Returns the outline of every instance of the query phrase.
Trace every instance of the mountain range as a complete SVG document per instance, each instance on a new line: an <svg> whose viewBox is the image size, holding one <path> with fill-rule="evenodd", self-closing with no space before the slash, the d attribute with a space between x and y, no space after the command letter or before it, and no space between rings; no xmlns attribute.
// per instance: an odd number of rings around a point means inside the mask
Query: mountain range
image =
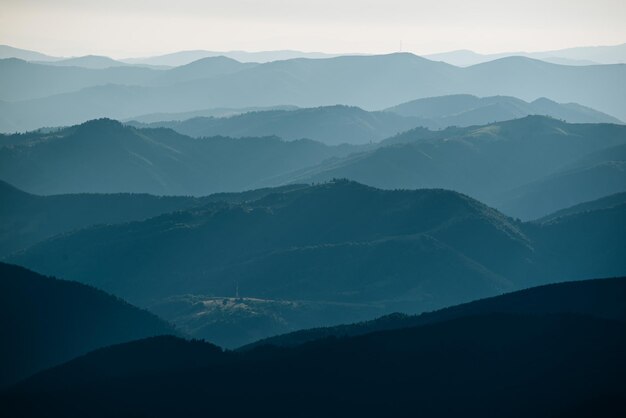
<svg viewBox="0 0 626 418"><path fill-rule="evenodd" d="M286 140L295 140L305 138L312 139L330 145L338 145L344 143L360 145L376 142L399 133L421 125L427 125L428 121L415 117L404 117L391 112L368 112L358 107L334 106L288 110L277 110L255 111L227 117L198 117L182 121L167 121L144 124L130 121L126 124L140 128L168 128L185 135L196 137L226 136L235 137L277 136Z"/></svg>
<svg viewBox="0 0 626 418"><path fill-rule="evenodd" d="M243 202L247 200L256 200L268 193L297 189L299 185L287 186L280 189L262 189L234 194L222 193L199 198L180 196L167 197L142 194L72 194L48 196L33 195L18 189L0 180L0 225L0 258L51 237L81 229L89 226L124 223L146 219L163 214L191 208L205 206L213 202Z"/></svg>
<svg viewBox="0 0 626 418"><path fill-rule="evenodd" d="M365 319L395 311L421 312L541 283L613 275L624 271L625 206L612 200L593 206L595 210L576 212L542 222L520 223L466 196L445 190L391 191L378 190L345 180L267 194L259 199L241 203L223 202L166 214L138 222L90 227L43 241L4 259L46 273L93 285L160 314L191 334L230 347L247 343L255 339L308 326L313 327ZM273 318L283 318L280 327ZM233 338L232 329L239 330Z"/></svg>
<svg viewBox="0 0 626 418"><path fill-rule="evenodd" d="M626 66L622 64L577 67L557 65L522 57L509 57L465 68L428 60L408 53L376 56L345 56L323 59L294 59L257 64L240 63L226 66L219 63L227 58L212 58L215 71L207 69L207 65L198 65L198 74L191 76L186 72L179 77L173 76L166 84L158 83L182 67L166 70L129 67L115 67L97 70L36 64L14 59L0 60L0 70L4 76L0 85L0 131L10 132L36 129L45 126L69 125L100 117L124 119L147 113L187 112L215 107L257 107L287 105L306 107L341 104L372 110L381 109L419 98L455 94L471 94L479 96L508 95L530 102L544 96L556 102L577 103L625 120L626 92L623 81L626 76Z"/></svg>
<svg viewBox="0 0 626 418"><path fill-rule="evenodd" d="M339 55L287 50L258 52L191 50L151 57L118 59L98 55L56 57L0 44L0 328L4 331L0 356L0 417L203 417L207 416L338 417L626 417L626 61L626 44L529 53L479 54L464 50L422 57L409 53Z"/></svg>
<svg viewBox="0 0 626 418"><path fill-rule="evenodd" d="M453 126L462 126L481 125L520 118L532 115L539 115L548 116L572 123L622 123L620 120L586 107L573 103L557 103L544 97L535 100L529 103L514 97L501 96L483 97L478 97L470 95L449 95L444 96L420 99L394 106L385 110L406 117L418 117L428 122L423 127L434 128L443 128Z"/></svg>
<svg viewBox="0 0 626 418"><path fill-rule="evenodd" d="M387 189L437 187L460 191L496 207L508 214L526 220L533 219L563 208L607 195L626 191L626 178L623 173L624 155L620 151L626 142L626 131L622 125L586 124L567 124L557 120L538 116L530 116L525 118L486 125L430 131L420 128L408 131L383 141L373 149L325 162L313 167L293 173L279 180L289 182L318 182L336 178L347 178L373 186Z"/></svg>
<svg viewBox="0 0 626 418"><path fill-rule="evenodd" d="M464 67L510 56L522 56L562 65L590 65L626 63L626 44L621 44L612 46L601 46L579 47L557 50L537 52L510 52L491 54L481 54L468 50L459 50L441 53L426 55L423 57L436 61L443 61L450 64Z"/></svg>
<svg viewBox="0 0 626 418"><path fill-rule="evenodd" d="M184 136L167 129L138 129L127 127L116 121L103 119L92 121L69 128L0 138L0 142L8 141L12 146L0 147L0 178L24 190L39 194L79 193L83 192L114 193L119 192L188 195L205 195L218 192L242 191L272 184L272 178L305 167L315 165L328 158L344 156L356 150L353 146L330 147L312 140L284 141L276 137L234 139L223 137L196 139Z"/></svg>
<svg viewBox="0 0 626 418"><path fill-rule="evenodd" d="M323 182L335 178L346 178L380 188L445 188L465 193L516 217L526 220L537 218L566 207L626 190L623 168L626 155L626 126L613 124L570 124L546 117L531 116L521 119L465 128L454 127L433 131L422 128L412 129L374 144L329 146L309 139L285 141L276 137L247 137L235 139L226 137L191 138L164 128L134 128L109 120L95 120L73 127L0 137L0 178L21 189L38 194L124 192L200 196L218 192L243 190L297 183ZM243 122L248 120L252 132L259 126L295 133L294 124L319 138L339 140L345 136L333 136L330 132L366 132L370 135L382 135L382 130L394 128L393 121L403 117L384 112L372 115L359 109L333 107L292 111L258 112L226 119L215 126L232 123L232 129L245 130ZM193 129L193 120L173 127ZM322 121L334 123L332 131L320 126ZM206 125L204 119L199 119L199 129Z"/></svg>
<svg viewBox="0 0 626 418"><path fill-rule="evenodd" d="M469 95L455 95L422 99L395 106L384 111L368 112L356 107L338 106L298 109L282 109L262 110L232 115L228 117L196 117L186 120L163 120L146 124L133 121L126 123L136 127L164 127L192 137L207 137L220 135L234 137L249 137L274 135L287 140L309 138L331 145L344 143L364 144L381 140L416 127L440 129L452 126L464 126L479 125L519 118L531 115L544 115L574 123L622 123L617 119L577 104L559 104L543 98L530 103L511 97L502 96L482 98Z"/></svg>
<svg viewBox="0 0 626 418"><path fill-rule="evenodd" d="M502 415L513 416L586 416L592 413L610 417L621 416L624 411L623 399L626 389L622 376L626 369L622 353L626 348L624 317L625 279L594 280L543 287L433 313L439 320L408 324L405 318L386 318L388 326L367 332L319 339L287 348L264 346L240 352L229 352L207 343L170 337L156 337L101 349L39 374L0 394L0 410L6 415L26 417L48 414L63 416L170 416L174 415L199 416L209 413L224 416L258 415L287 416L382 416L414 416L416 407L425 415L435 417ZM405 321L405 326L392 327L395 320Z"/></svg>
<svg viewBox="0 0 626 418"><path fill-rule="evenodd" d="M436 61L443 61L450 64L463 67L510 56L522 56L559 64L570 65L590 65L626 63L626 44L606 46L588 46L536 52L526 52L520 51L489 54L482 54L467 50L460 50L422 55L423 57ZM249 52L251 51L223 51L191 50L189 51L180 51L168 54L139 58L128 58L120 60L113 60L117 65L132 64L174 67L187 64L199 59L216 56L224 56L242 62L255 62L259 63L298 58L329 58L341 55L368 55L366 54L332 54L317 52L307 52L288 50ZM6 45L0 45L0 58L17 58L29 61L57 62L98 56L91 55L71 58L50 56L42 53L13 47Z"/></svg>

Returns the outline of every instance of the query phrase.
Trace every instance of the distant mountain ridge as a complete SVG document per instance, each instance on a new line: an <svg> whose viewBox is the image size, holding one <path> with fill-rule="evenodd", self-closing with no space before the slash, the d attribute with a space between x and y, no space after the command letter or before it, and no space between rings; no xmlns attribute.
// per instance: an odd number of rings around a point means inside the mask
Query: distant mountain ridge
<svg viewBox="0 0 626 418"><path fill-rule="evenodd" d="M275 110L251 112L224 118L195 118L184 121L157 122L146 125L131 122L130 124L137 127L162 127L172 129L180 133L194 137L207 137L219 135L234 137L265 136L274 135L287 140L295 140L304 138L316 140L329 145L338 145L344 143L359 145L375 142L420 125L425 125L429 123L418 118L409 118L385 112L367 112L359 108L338 105L325 107L288 110Z"/></svg>
<svg viewBox="0 0 626 418"><path fill-rule="evenodd" d="M7 45L0 45L0 59L15 58L30 61L53 61L60 58L54 57L34 51L17 48Z"/></svg>
<svg viewBox="0 0 626 418"><path fill-rule="evenodd" d="M184 136L168 129L136 129L111 120L103 119L55 131L13 136L8 138L14 146L0 147L0 178L20 188L40 194L78 193L82 192L115 193L119 192L201 196L219 192L241 191L274 185L271 179L303 167L315 165L328 158L344 156L357 149L349 146L331 147L311 140L285 141L275 137L233 139L224 137L205 138L200 140Z"/></svg>
<svg viewBox="0 0 626 418"><path fill-rule="evenodd" d="M253 52L245 51L217 51L193 50L191 51L182 51L151 57L124 59L125 62L133 64L165 65L172 66L178 66L185 65L197 60L209 57L222 56L246 63L264 63L279 60L302 58L318 59L335 57L341 54L330 54L318 52L306 52L290 50L264 51Z"/></svg>
<svg viewBox="0 0 626 418"><path fill-rule="evenodd" d="M227 117L252 112L271 110L295 110L299 107L287 105L279 105L281 106L259 107L229 108L216 108L204 109L186 112L168 113L152 113L139 115L123 121L125 123L132 123L137 122L143 124L149 124L157 122L163 122L182 121L194 118L203 117L212 117L216 118Z"/></svg>
<svg viewBox="0 0 626 418"><path fill-rule="evenodd" d="M626 190L623 172L626 144L626 126L614 124L570 124L543 116L529 117L480 126L452 127L441 130L413 129L372 144L331 146L312 140L285 141L275 137L246 137L237 139L225 137L191 138L164 128L136 128L111 121L93 121L73 127L0 137L0 178L20 188L41 194L89 192L135 192L156 194L201 196L224 191L238 191L289 184L327 181L334 178L346 178L372 186L389 189L444 188L465 193L524 220L534 219L566 207ZM223 129L234 135L278 131L284 134L299 135L304 132L323 140L352 140L356 137L379 135L397 128L396 119L410 124L412 119L385 113L371 113L348 107L321 108L250 113L225 119L202 119L162 124L198 135Z"/></svg>
<svg viewBox="0 0 626 418"><path fill-rule="evenodd" d="M567 124L554 119L537 116L529 116L525 118L479 126L431 131L418 128L387 139L374 149L325 162L317 166L295 172L280 180L287 182L317 182L337 178L347 178L379 188L408 188L440 187L462 192L503 210L510 215L529 220L572 205L626 190L619 149L626 144L626 126L602 124ZM563 176L568 164L577 164L578 176L571 177ZM595 155L593 162L584 160ZM551 178L560 179L558 184Z"/></svg>
<svg viewBox="0 0 626 418"><path fill-rule="evenodd" d="M91 55L69 58L54 60L43 60L41 63L54 66L71 66L92 69L104 69L114 67L128 66L128 64L105 56ZM36 60L35 63L39 63Z"/></svg>
<svg viewBox="0 0 626 418"><path fill-rule="evenodd" d="M424 55L426 58L464 67L478 64L496 59L511 56L522 56L562 65L590 65L609 64L626 63L626 44L620 44L609 46L600 46L578 47L557 50L537 52L510 52L491 54L481 54L468 50L459 50L434 54Z"/></svg>
<svg viewBox="0 0 626 418"><path fill-rule="evenodd" d="M215 107L263 107L289 104L301 107L313 107L338 104L361 107L367 110L382 109L419 98L463 93L481 96L506 95L529 101L545 96L557 102L582 104L621 119L626 119L626 92L623 81L626 77L626 66L621 64L594 66L561 66L521 57L509 57L465 68L428 60L408 53L374 56L344 56L322 59L294 59L264 63L239 71L165 85L151 85L155 78L176 69L164 71L127 67L92 70L70 67L58 67L21 62L18 67L14 60L0 60L4 84L0 90L0 100L11 101L0 103L0 110L4 117L0 131L27 130L48 126L70 125L89 119L106 117L124 120L145 113L175 113ZM112 72L145 71L138 80L113 78ZM40 81L52 78L57 82L47 85Z"/></svg>
<svg viewBox="0 0 626 418"><path fill-rule="evenodd" d="M406 117L417 117L429 120L433 125L424 127L435 127L444 128L450 126L463 126L480 125L520 118L532 115L543 115L573 123L624 123L618 119L586 107L573 103L557 103L544 97L535 100L529 103L513 97L497 96L480 98L472 95L452 95L446 96L420 99L397 105L385 110Z"/></svg>
<svg viewBox="0 0 626 418"><path fill-rule="evenodd" d="M511 97L496 97L480 98L468 95L456 95L422 99L399 105L382 112L367 112L357 107L341 106L330 106L311 108L257 111L224 117L198 117L185 120L159 121L147 124L131 121L126 123L136 127L165 127L193 137L206 137L220 135L236 137L275 135L287 140L309 138L331 145L344 143L361 144L379 141L383 139L417 127L439 129L451 126L466 126L479 125L534 115L545 115L561 119L571 123L622 123L617 119L577 104L559 104L544 98L530 104Z"/></svg>

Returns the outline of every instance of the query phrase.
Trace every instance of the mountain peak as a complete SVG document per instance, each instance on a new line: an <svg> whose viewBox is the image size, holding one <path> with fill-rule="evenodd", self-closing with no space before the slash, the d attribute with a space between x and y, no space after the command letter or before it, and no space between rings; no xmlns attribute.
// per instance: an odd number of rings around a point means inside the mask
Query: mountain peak
<svg viewBox="0 0 626 418"><path fill-rule="evenodd" d="M116 120L108 118L100 118L87 121L77 126L78 129L83 130L114 130L125 129L124 125L120 122Z"/></svg>

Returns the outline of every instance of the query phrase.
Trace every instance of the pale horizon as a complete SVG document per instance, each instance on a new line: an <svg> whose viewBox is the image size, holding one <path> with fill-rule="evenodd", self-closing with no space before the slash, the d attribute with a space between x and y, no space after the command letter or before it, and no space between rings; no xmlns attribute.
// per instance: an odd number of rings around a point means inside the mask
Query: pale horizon
<svg viewBox="0 0 626 418"><path fill-rule="evenodd" d="M291 1L274 0L261 3L247 0L221 1L184 0L176 3L141 0L129 1L113 0L103 4L93 1L63 0L54 1L16 0L3 0L3 12L0 18L0 43L56 56L103 55L118 59L153 56L188 50L231 51L261 51L292 50L333 54L384 54L402 51L422 55L461 50L469 50L483 54L519 52L539 52L577 47L618 45L626 42L626 2L605 0L591 4L573 4L569 1L560 0L547 3L537 0L522 3L483 0L470 4L449 0L433 3L422 1L393 0L385 2L347 0L340 3L325 0L313 2L309 0Z"/></svg>
<svg viewBox="0 0 626 418"><path fill-rule="evenodd" d="M0 43L2 45L24 50L41 53L50 56L58 58L75 58L87 56L99 56L108 57L117 60L148 58L155 57L182 52L204 51L218 53L228 53L235 52L256 53L289 51L307 54L316 54L314 53L333 55L384 55L396 53L409 53L420 56L435 55L455 52L466 51L484 55L515 54L529 54L580 48L609 47L620 46L626 44L626 41L612 44L576 45L563 48L545 50L506 50L490 52L484 52L466 48L460 48L448 50L435 51L424 53L402 49L386 51L373 52L351 51L339 51L309 50L294 48L250 50L252 49L219 49L201 48L169 50L151 54L137 55L114 56L103 53L91 52L69 55L54 54L44 50L24 47L19 45L4 43Z"/></svg>

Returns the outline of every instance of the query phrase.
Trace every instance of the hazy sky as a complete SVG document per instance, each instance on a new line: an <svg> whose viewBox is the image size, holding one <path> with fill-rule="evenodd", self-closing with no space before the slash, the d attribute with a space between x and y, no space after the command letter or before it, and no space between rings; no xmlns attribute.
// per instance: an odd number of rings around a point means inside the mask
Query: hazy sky
<svg viewBox="0 0 626 418"><path fill-rule="evenodd" d="M423 54L458 49L470 49L485 53L509 51L536 51L587 45L608 45L626 42L626 0L516 0L470 0L462 1L440 0L117 0L0 0L0 43L57 55L105 54L118 58L151 55L188 49L231 50L237 49L254 50L295 49L307 51L384 53L402 50Z"/></svg>

